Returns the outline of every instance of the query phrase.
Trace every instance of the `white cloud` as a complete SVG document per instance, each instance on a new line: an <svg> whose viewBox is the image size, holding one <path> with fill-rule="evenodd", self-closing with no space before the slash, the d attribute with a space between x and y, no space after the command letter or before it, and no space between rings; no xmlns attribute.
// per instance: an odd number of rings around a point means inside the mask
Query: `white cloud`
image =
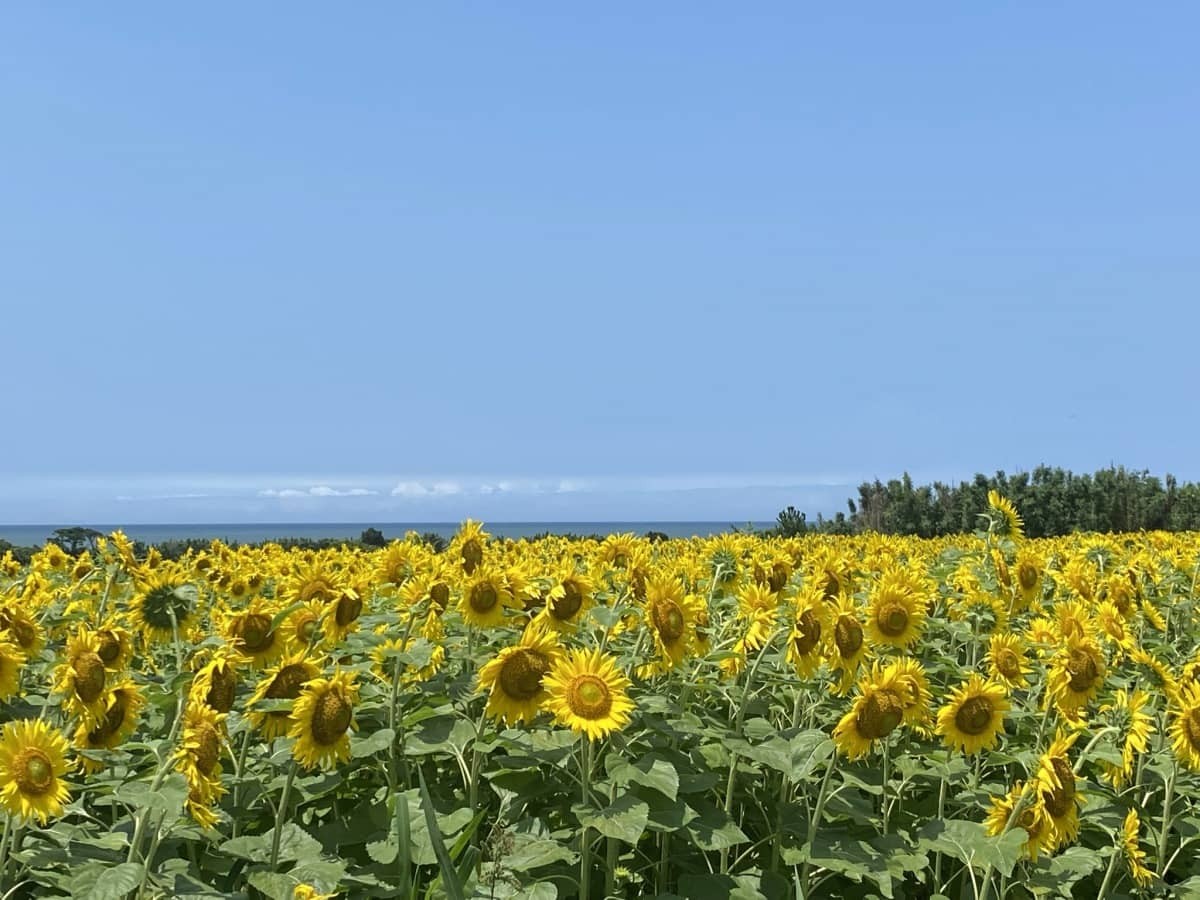
<svg viewBox="0 0 1200 900"><path fill-rule="evenodd" d="M439 481L426 484L419 481L412 480L397 483L390 493L392 497L407 497L452 496L464 493L464 487L461 483L453 481ZM485 485L478 488L481 493L487 493Z"/></svg>
<svg viewBox="0 0 1200 900"><path fill-rule="evenodd" d="M339 489L324 485L317 485L304 490L292 488L278 489L262 489L257 492L258 497L277 498L287 498L316 497L320 498L377 496L377 491L361 488Z"/></svg>

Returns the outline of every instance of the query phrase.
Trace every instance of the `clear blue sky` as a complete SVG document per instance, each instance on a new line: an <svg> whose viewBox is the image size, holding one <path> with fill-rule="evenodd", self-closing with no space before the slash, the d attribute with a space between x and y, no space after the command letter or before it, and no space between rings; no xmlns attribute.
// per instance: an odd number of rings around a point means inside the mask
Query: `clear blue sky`
<svg viewBox="0 0 1200 900"><path fill-rule="evenodd" d="M785 503L830 511L865 477L955 478L1046 463L1087 470L1113 462L1198 478L1197 360L1200 211L1200 10L1194 4L888 5L841 10L794 4L239 4L22 4L0 9L0 267L2 411L0 522L454 519L769 518Z"/></svg>

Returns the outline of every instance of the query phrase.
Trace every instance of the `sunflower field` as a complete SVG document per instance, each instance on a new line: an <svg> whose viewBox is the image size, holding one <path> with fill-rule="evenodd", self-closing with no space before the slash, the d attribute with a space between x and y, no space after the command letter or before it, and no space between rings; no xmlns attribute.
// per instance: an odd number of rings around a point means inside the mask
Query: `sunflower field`
<svg viewBox="0 0 1200 900"><path fill-rule="evenodd" d="M770 538L734 533L706 539L495 540L470 520L440 554L413 535L375 551L212 546L174 561L142 554L118 531L77 557L51 543L26 566L0 559L0 898L519 897L969 898L1200 896L1200 623L1195 605L1200 535L1149 533L1026 540L1013 504L994 494L975 534L929 540L877 535Z"/></svg>

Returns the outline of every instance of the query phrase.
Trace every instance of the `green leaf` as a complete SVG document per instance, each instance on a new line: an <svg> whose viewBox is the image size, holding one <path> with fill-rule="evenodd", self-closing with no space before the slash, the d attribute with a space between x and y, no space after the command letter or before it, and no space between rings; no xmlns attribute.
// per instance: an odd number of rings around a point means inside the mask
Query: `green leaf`
<svg viewBox="0 0 1200 900"><path fill-rule="evenodd" d="M1022 828L1016 828L996 837L989 836L984 826L980 823L967 820L939 820L929 822L921 829L918 844L919 849L941 852L977 869L981 870L989 866L1009 877L1022 854L1022 847L1028 837Z"/></svg>
<svg viewBox="0 0 1200 900"><path fill-rule="evenodd" d="M292 900L298 880L289 874L262 871L258 871L251 874L248 879L249 883L272 900Z"/></svg>
<svg viewBox="0 0 1200 900"><path fill-rule="evenodd" d="M114 866L95 864L87 866L70 880L70 896L82 900L120 900L140 885L142 873L142 865L134 863L124 863Z"/></svg>
<svg viewBox="0 0 1200 900"><path fill-rule="evenodd" d="M422 769L419 765L417 769L422 807L426 824L440 870L443 886L450 900L465 900L465 891L446 849L435 814L435 810Z"/></svg>
<svg viewBox="0 0 1200 900"><path fill-rule="evenodd" d="M646 829L649 813L649 805L634 794L628 793L619 797L607 807L599 812L578 806L574 807L581 825L592 828L607 837L611 837L635 845Z"/></svg>
<svg viewBox="0 0 1200 900"><path fill-rule="evenodd" d="M612 768L610 775L617 784L622 785L633 783L654 789L671 800L676 800L679 787L679 774L672 763L652 753L641 757L632 762L621 759Z"/></svg>
<svg viewBox="0 0 1200 900"><path fill-rule="evenodd" d="M709 851L729 848L748 841L747 836L724 810L714 806L709 806L697 811L697 817L690 820L685 826L694 843L702 850Z"/></svg>
<svg viewBox="0 0 1200 900"><path fill-rule="evenodd" d="M351 738L351 756L355 758L361 758L373 755L390 747L395 737L395 732L391 729L385 728L374 732L364 737L355 736Z"/></svg>
<svg viewBox="0 0 1200 900"><path fill-rule="evenodd" d="M574 863L577 858L577 854L562 844L554 840L525 835L513 835L514 849L502 859L504 868L516 872L524 872L561 862Z"/></svg>
<svg viewBox="0 0 1200 900"><path fill-rule="evenodd" d="M279 860L284 861L319 858L322 850L321 844L309 835L295 822L284 823L280 837ZM221 852L255 862L265 862L270 858L273 830L264 834L234 838L224 842L220 847Z"/></svg>
<svg viewBox="0 0 1200 900"><path fill-rule="evenodd" d="M823 731L811 730L797 734L789 741L790 759L790 777L796 782L802 781L812 776L821 765L835 753L835 744Z"/></svg>

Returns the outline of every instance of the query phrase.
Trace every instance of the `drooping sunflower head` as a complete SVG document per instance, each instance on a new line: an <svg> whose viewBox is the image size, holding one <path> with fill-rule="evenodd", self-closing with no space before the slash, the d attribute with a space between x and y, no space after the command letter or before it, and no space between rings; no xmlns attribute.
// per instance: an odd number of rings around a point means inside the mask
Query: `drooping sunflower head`
<svg viewBox="0 0 1200 900"><path fill-rule="evenodd" d="M109 620L96 631L100 644L98 652L107 670L111 672L120 672L128 666L133 654L133 642L131 633L115 620Z"/></svg>
<svg viewBox="0 0 1200 900"><path fill-rule="evenodd" d="M580 650L576 649L557 660L550 672L544 676L543 684L548 693L545 706L563 726L594 740L627 726L634 706L627 693L631 681L618 668L614 659L598 650Z"/></svg>
<svg viewBox="0 0 1200 900"><path fill-rule="evenodd" d="M875 644L906 648L918 639L923 629L927 614L928 592L922 580L906 570L892 569L882 574L871 593L868 612L867 627L870 640Z"/></svg>
<svg viewBox="0 0 1200 900"><path fill-rule="evenodd" d="M1068 754L1078 736L1078 732L1068 733L1060 730L1050 746L1040 759L1035 777L1036 788L1053 828L1052 848L1057 848L1075 839L1079 829L1079 806L1082 800L1078 790L1076 777Z"/></svg>
<svg viewBox="0 0 1200 900"><path fill-rule="evenodd" d="M801 678L810 677L821 664L825 647L830 642L831 622L830 611L820 588L814 585L806 585L795 598L792 610L792 626L788 641L787 657Z"/></svg>
<svg viewBox="0 0 1200 900"><path fill-rule="evenodd" d="M283 657L273 669L269 669L257 686L249 701L250 712L248 716L252 724L263 732L264 737L269 740L282 736L287 733L291 723L291 712L285 709L255 710L255 706L265 701L295 701L300 695L305 684L319 675L320 670L317 664L300 652Z"/></svg>
<svg viewBox="0 0 1200 900"><path fill-rule="evenodd" d="M43 630L28 608L16 603L0 603L0 638L5 638L17 645L27 658L33 658L40 652L44 645L45 638Z"/></svg>
<svg viewBox="0 0 1200 900"><path fill-rule="evenodd" d="M1009 823L1024 830L1027 838L1023 846L1023 852L1032 860L1036 861L1040 853L1053 847L1055 838L1054 829L1041 798L1033 785L1028 787L1022 782L1017 782L1004 797L992 797L990 810L984 824L989 835L996 836L1004 834L1009 827ZM1013 821L1013 814L1019 806L1020 810Z"/></svg>
<svg viewBox="0 0 1200 900"><path fill-rule="evenodd" d="M453 539L447 552L451 558L459 561L463 571L468 576L473 575L484 562L487 545L490 535L483 530L482 523L466 519Z"/></svg>
<svg viewBox="0 0 1200 900"><path fill-rule="evenodd" d="M221 778L222 767L220 761L225 735L225 716L203 704L192 702L185 709L181 742L175 757L175 768L185 776L189 791L186 806L193 819L204 828L210 828L218 821L214 806L226 790Z"/></svg>
<svg viewBox="0 0 1200 900"><path fill-rule="evenodd" d="M1048 683L1048 689L1060 710L1069 716L1073 716L1096 696L1105 679L1106 663L1101 649L1092 639L1069 639L1052 663Z"/></svg>
<svg viewBox="0 0 1200 900"><path fill-rule="evenodd" d="M1115 692L1112 702L1101 707L1101 711L1117 730L1121 738L1121 752L1122 760L1120 765L1106 761L1101 761L1102 777L1119 790L1127 783L1132 776L1137 756L1147 751L1150 737L1155 731L1154 718L1150 713L1149 694L1145 691L1120 689Z"/></svg>
<svg viewBox="0 0 1200 900"><path fill-rule="evenodd" d="M930 719L929 707L932 701L932 695L927 674L921 663L917 659L905 656L894 659L885 666L877 677L877 684L897 691L903 699L903 724L913 726L924 726Z"/></svg>
<svg viewBox="0 0 1200 900"><path fill-rule="evenodd" d="M190 689L191 702L204 705L218 713L228 713L233 707L239 681L238 666L243 656L224 646L213 653L197 672Z"/></svg>
<svg viewBox="0 0 1200 900"><path fill-rule="evenodd" d="M970 755L994 747L1004 726L1004 716L1011 706L1003 688L996 682L986 680L977 673L972 673L967 681L954 690L946 703L939 711L937 719L937 732L949 747Z"/></svg>
<svg viewBox="0 0 1200 900"><path fill-rule="evenodd" d="M1123 823L1121 845L1131 876L1138 885L1143 888L1147 887L1155 878L1154 872L1145 865L1146 859L1146 853L1141 849L1139 841L1140 820L1136 809L1129 809Z"/></svg>
<svg viewBox="0 0 1200 900"><path fill-rule="evenodd" d="M328 613L324 619L324 628L330 640L336 643L342 641L349 634L359 628L359 621L364 609L364 587L345 586L338 593L335 600L328 602Z"/></svg>
<svg viewBox="0 0 1200 900"><path fill-rule="evenodd" d="M568 560L558 575L556 583L546 595L546 605L541 615L546 625L561 630L573 630L581 620L586 611L594 604L595 583L586 570L578 568L572 560Z"/></svg>
<svg viewBox="0 0 1200 900"><path fill-rule="evenodd" d="M868 650L865 631L858 607L852 597L843 596L838 598L831 612L832 623L828 654L830 667L853 676Z"/></svg>
<svg viewBox="0 0 1200 900"><path fill-rule="evenodd" d="M1169 731L1173 751L1176 757L1184 766L1193 771L1200 771L1200 684L1188 683L1179 689Z"/></svg>
<svg viewBox="0 0 1200 900"><path fill-rule="evenodd" d="M5 724L0 735L0 807L18 820L36 819L44 825L49 819L61 816L69 793L64 777L68 770L66 755L68 747L66 738L42 720L14 720Z"/></svg>
<svg viewBox="0 0 1200 900"><path fill-rule="evenodd" d="M103 721L105 711L105 690L107 679L107 672L103 661L99 654L100 641L96 633L81 625L78 630L67 642L62 659L55 670L55 690L62 695L63 708L71 716L78 716L91 728Z"/></svg>
<svg viewBox="0 0 1200 900"><path fill-rule="evenodd" d="M81 766L89 773L101 770L104 764L88 756L86 751L105 751L114 749L126 741L136 728L140 714L146 702L140 690L132 681L126 679L106 691L104 719L91 727L85 722L81 722L76 729L73 742L76 749L82 751L80 755Z"/></svg>
<svg viewBox="0 0 1200 900"><path fill-rule="evenodd" d="M278 658L284 650L285 639L273 626L273 618L278 611L274 605L255 597L248 605L226 619L223 629L225 638L233 649L238 653L253 667L261 667Z"/></svg>
<svg viewBox="0 0 1200 900"><path fill-rule="evenodd" d="M677 578L669 576L658 576L647 580L645 599L643 603L644 619L657 652L659 666L666 669L675 667L693 652L695 635L696 599L687 595L683 583Z"/></svg>
<svg viewBox="0 0 1200 900"><path fill-rule="evenodd" d="M343 572L334 568L332 563L326 558L317 556L297 566L277 587L277 595L288 604L298 602L302 604L313 602L324 604L335 601L344 587L345 577Z"/></svg>
<svg viewBox="0 0 1200 900"><path fill-rule="evenodd" d="M1023 522L1014 504L994 489L989 491L988 498L990 529L994 534L1019 541L1023 536Z"/></svg>
<svg viewBox="0 0 1200 900"><path fill-rule="evenodd" d="M20 689L21 672L27 658L18 645L6 639L0 637L0 701L5 701L17 694Z"/></svg>
<svg viewBox="0 0 1200 900"><path fill-rule="evenodd" d="M487 715L510 724L521 722L532 723L548 695L544 682L546 677L562 655L555 632L528 627L517 645L501 649L497 655L480 669L478 683L480 690L490 690L486 711Z"/></svg>
<svg viewBox="0 0 1200 900"><path fill-rule="evenodd" d="M317 677L307 682L293 708L291 725L288 734L295 739L292 756L304 767L330 769L349 758L350 748L349 732L354 727L354 707L358 700L358 690L352 674L340 671L328 678Z"/></svg>
<svg viewBox="0 0 1200 900"><path fill-rule="evenodd" d="M330 607L317 600L313 600L299 605L287 615L280 627L281 635L289 653L302 652L311 647L321 646L324 642L323 621L330 611Z"/></svg>
<svg viewBox="0 0 1200 900"><path fill-rule="evenodd" d="M638 543L636 537L631 533L614 533L608 535L600 545L597 556L599 560L615 569L625 569L633 558Z"/></svg>

